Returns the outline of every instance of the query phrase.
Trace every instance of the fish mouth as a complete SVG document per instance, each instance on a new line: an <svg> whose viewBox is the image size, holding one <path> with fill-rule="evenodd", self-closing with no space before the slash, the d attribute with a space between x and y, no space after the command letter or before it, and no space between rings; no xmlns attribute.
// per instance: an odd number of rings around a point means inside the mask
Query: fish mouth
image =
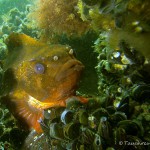
<svg viewBox="0 0 150 150"><path fill-rule="evenodd" d="M58 81L59 81L69 76L74 73L75 74L78 76L79 76L84 67L84 65L79 61L75 59L74 59L67 61L62 67L56 76L55 80Z"/></svg>

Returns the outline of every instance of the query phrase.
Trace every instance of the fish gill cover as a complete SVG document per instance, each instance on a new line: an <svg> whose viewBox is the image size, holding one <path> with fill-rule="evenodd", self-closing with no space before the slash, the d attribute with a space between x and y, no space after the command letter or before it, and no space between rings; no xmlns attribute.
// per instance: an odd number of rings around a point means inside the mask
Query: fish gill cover
<svg viewBox="0 0 150 150"><path fill-rule="evenodd" d="M71 1L61 0L36 0L33 4L27 3L23 4L24 8L19 7L19 1L16 2L14 7L10 2L6 6L6 1L2 1L0 7L4 6L1 12L0 39L0 93L1 97L0 122L0 149L6 149L22 150L47 149L70 149L74 150L83 149L91 150L95 149L119 150L134 149L145 150L150 149L150 57L150 28L149 24L150 20L150 2L146 0L93 0L75 0ZM16 80L12 69L4 70L4 61L7 60L9 52L6 45L7 38L12 32L23 33L50 45L55 44L69 45L76 55L77 59L81 61L85 67L79 84L79 88L76 91L76 97L69 97L66 102L66 107L50 108L44 110L44 117L39 120L43 133L37 133L32 130L31 132L23 130L24 124L22 124L12 116L8 109L4 104L9 94L16 85ZM80 102L81 98L89 100L85 104ZM12 107L9 103L7 106Z"/></svg>

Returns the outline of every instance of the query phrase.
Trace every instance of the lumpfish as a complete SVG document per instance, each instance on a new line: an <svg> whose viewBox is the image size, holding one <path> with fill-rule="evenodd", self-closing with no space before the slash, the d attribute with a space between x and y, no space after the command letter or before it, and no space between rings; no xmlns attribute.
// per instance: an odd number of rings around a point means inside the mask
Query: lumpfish
<svg viewBox="0 0 150 150"><path fill-rule="evenodd" d="M42 130L38 121L39 119L43 118L43 110L52 107L65 106L67 98L75 95L76 90L80 75L84 67L84 65L74 57L73 50L69 46L61 45L49 45L38 41L24 34L13 33L7 38L6 42L8 49L8 56L6 61L5 61L3 66L5 71L11 69L16 82L15 87L11 91L7 97L8 104L10 109L15 116L25 122L29 128L34 128L38 132L42 131Z"/></svg>

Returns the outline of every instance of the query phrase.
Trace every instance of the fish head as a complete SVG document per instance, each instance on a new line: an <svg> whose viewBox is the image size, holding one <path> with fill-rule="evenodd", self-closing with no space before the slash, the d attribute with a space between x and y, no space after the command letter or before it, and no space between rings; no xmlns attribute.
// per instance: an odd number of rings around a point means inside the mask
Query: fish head
<svg viewBox="0 0 150 150"><path fill-rule="evenodd" d="M19 35L19 40L22 39L22 45L17 49L20 49L18 54L14 53L18 56L15 57L15 61L12 63L11 67L13 68L16 78L18 85L18 87L22 89L31 96L41 101L45 101L47 98L49 102L50 101L54 100L58 100L64 97L69 97L70 95L74 95L77 85L79 79L82 71L84 67L82 63L74 57L74 53L72 49L68 46L62 45L51 45L43 44L37 41L35 41L31 38L25 35L23 35L23 37ZM18 43L17 46L19 45Z"/></svg>
<svg viewBox="0 0 150 150"><path fill-rule="evenodd" d="M67 46L58 45L57 46L53 46L49 48L47 47L44 48L48 50L42 55L36 58L32 58L31 60L25 61L21 63L20 67L17 68L17 76L19 80L19 83L23 89L33 97L37 99L43 100L43 101L49 97L51 99L58 99L62 97L67 94L68 96L74 93L77 84L81 73L83 69L84 65L73 56L72 49L68 50L69 49L65 47Z"/></svg>

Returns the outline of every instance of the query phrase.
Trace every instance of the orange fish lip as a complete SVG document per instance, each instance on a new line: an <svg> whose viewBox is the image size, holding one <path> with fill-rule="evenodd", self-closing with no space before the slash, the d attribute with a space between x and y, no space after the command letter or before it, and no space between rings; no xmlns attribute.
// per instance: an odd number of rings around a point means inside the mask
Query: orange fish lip
<svg viewBox="0 0 150 150"><path fill-rule="evenodd" d="M67 61L62 67L58 73L55 78L56 81L59 81L65 78L66 77L67 77L73 73L77 72L75 73L80 74L81 71L83 70L84 66L81 62L75 59L70 59L72 60Z"/></svg>

